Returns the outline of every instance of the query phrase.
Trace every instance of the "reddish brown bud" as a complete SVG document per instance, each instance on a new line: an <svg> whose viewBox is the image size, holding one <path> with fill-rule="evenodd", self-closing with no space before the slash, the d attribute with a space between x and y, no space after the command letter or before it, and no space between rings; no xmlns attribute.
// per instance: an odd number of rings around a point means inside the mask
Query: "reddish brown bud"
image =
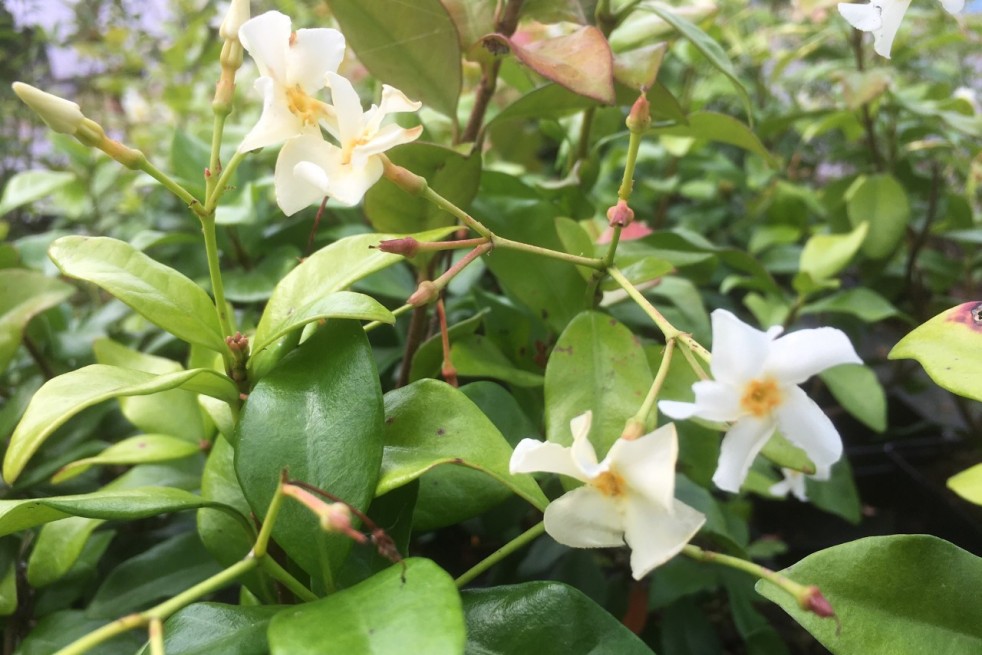
<svg viewBox="0 0 982 655"><path fill-rule="evenodd" d="M229 348L234 353L243 353L248 351L249 344L248 337L244 335L240 332L236 332L235 335L226 337L225 341Z"/></svg>
<svg viewBox="0 0 982 655"><path fill-rule="evenodd" d="M383 252L401 255L408 258L416 255L421 244L415 238L411 237L405 237L403 238L386 240L382 241L378 244L377 249Z"/></svg>
<svg viewBox="0 0 982 655"><path fill-rule="evenodd" d="M626 124L629 130L633 133L642 133L647 130L651 123L650 105L644 92L643 91L633 105L626 120Z"/></svg>
<svg viewBox="0 0 982 655"><path fill-rule="evenodd" d="M823 618L831 617L835 616L835 612L828 600L823 595L817 586L811 585L808 589L808 595L805 600L802 608L810 611Z"/></svg>
<svg viewBox="0 0 982 655"><path fill-rule="evenodd" d="M615 205L610 207L607 212L608 223L612 227L617 226L626 227L632 223L634 219L634 213L624 200L620 199Z"/></svg>
<svg viewBox="0 0 982 655"><path fill-rule="evenodd" d="M441 289L432 281L425 280L419 284L417 290L406 300L407 304L417 307L421 307L429 304L438 299Z"/></svg>

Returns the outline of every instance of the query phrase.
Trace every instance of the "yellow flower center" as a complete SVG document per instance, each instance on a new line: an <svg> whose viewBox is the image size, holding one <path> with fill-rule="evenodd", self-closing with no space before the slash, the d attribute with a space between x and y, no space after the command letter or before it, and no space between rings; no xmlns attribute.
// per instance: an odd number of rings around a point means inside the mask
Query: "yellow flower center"
<svg viewBox="0 0 982 655"><path fill-rule="evenodd" d="M625 494L627 489L626 483L622 477L614 471L605 471L591 481L591 484L603 494L612 497L617 497Z"/></svg>
<svg viewBox="0 0 982 655"><path fill-rule="evenodd" d="M746 386L740 402L742 408L754 416L759 418L769 415L782 401L782 395L775 380L770 377L758 380L751 380Z"/></svg>
<svg viewBox="0 0 982 655"><path fill-rule="evenodd" d="M354 149L359 146L369 143L371 139L363 133L362 135L343 144L341 161L342 165L346 165L350 164Z"/></svg>
<svg viewBox="0 0 982 655"><path fill-rule="evenodd" d="M320 102L306 93L298 84L292 88L287 89L286 93L288 102L288 107L291 112L302 120L305 125L316 125L320 111Z"/></svg>

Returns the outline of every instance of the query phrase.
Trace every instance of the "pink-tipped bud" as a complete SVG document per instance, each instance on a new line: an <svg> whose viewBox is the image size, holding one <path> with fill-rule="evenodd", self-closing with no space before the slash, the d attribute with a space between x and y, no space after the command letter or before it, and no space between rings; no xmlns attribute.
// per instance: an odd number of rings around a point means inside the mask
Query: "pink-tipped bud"
<svg viewBox="0 0 982 655"><path fill-rule="evenodd" d="M383 175L397 186L412 195L421 195L427 190L428 186L426 179L416 174L401 166L394 164L387 158L383 158Z"/></svg>
<svg viewBox="0 0 982 655"><path fill-rule="evenodd" d="M378 244L377 249L383 252L401 255L408 258L415 256L421 244L414 237L405 237L403 238L386 240L382 241Z"/></svg>
<svg viewBox="0 0 982 655"><path fill-rule="evenodd" d="M365 543L368 539L365 535L353 528L352 523L352 516L351 509L344 503L336 502L328 504L319 512L320 524L322 529L327 532L335 532L344 534L348 536L359 543Z"/></svg>
<svg viewBox="0 0 982 655"><path fill-rule="evenodd" d="M635 216L633 211L627 204L625 200L621 199L614 205L610 207L606 213L610 227L618 226L622 227L626 227L633 222Z"/></svg>
<svg viewBox="0 0 982 655"><path fill-rule="evenodd" d="M823 618L831 617L835 617L835 612L828 600L826 599L817 586L812 585L808 587L808 593L802 605L803 609L810 611Z"/></svg>
<svg viewBox="0 0 982 655"><path fill-rule="evenodd" d="M438 299L440 294L441 289L432 281L425 280L419 284L416 291L408 298L406 302L414 307L421 307L430 304Z"/></svg>
<svg viewBox="0 0 982 655"><path fill-rule="evenodd" d="M642 133L646 131L651 124L650 105L644 92L643 91L633 105L626 120L626 124L629 130L633 133Z"/></svg>

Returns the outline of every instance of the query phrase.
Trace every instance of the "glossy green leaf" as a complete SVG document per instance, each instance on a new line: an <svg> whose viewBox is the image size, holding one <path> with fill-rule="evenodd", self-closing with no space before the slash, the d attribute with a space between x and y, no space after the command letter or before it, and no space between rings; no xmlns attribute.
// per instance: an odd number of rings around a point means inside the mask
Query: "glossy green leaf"
<svg viewBox="0 0 982 655"><path fill-rule="evenodd" d="M572 438L569 426L571 419L589 410L593 412L590 440L601 457L620 436L627 420L635 415L654 380L639 341L624 325L607 315L596 312L583 312L576 317L559 337L547 364L545 378L546 424L548 441L570 446Z"/></svg>
<svg viewBox="0 0 982 655"><path fill-rule="evenodd" d="M442 335L437 334L426 341L414 352L409 381L413 382L426 377L437 377L440 371L443 357ZM461 338L472 335L479 329L488 310L483 310L464 320L449 327L447 333L451 344Z"/></svg>
<svg viewBox="0 0 982 655"><path fill-rule="evenodd" d="M459 655L463 652L466 636L460 598L452 578L438 566L428 559L412 558L393 566L350 588L338 592L320 600L284 610L271 620L268 632L271 655L333 655L403 653L417 653L429 655Z"/></svg>
<svg viewBox="0 0 982 655"><path fill-rule="evenodd" d="M257 383L243 407L235 444L235 470L245 496L257 517L264 517L284 469L294 478L321 488L364 511L374 495L382 457L382 396L374 358L362 327L354 321L331 320ZM344 535L324 533L316 517L297 503L285 503L273 530L273 537L285 552L328 589L332 588L335 574L353 543Z"/></svg>
<svg viewBox="0 0 982 655"><path fill-rule="evenodd" d="M66 236L55 241L49 249L49 256L65 275L98 285L153 323L188 343L200 345L218 352L225 352L226 346L213 301L200 286L179 272L156 261L124 242L105 237Z"/></svg>
<svg viewBox="0 0 982 655"><path fill-rule="evenodd" d="M477 192L482 166L482 159L479 153L472 153L469 157L452 149L432 144L415 142L401 146L387 153L391 161L425 178L429 187L457 206L466 209ZM365 195L364 211L374 229L380 232L405 233L422 231L457 224L457 218L440 209L424 198L411 195L384 177Z"/></svg>
<svg viewBox="0 0 982 655"><path fill-rule="evenodd" d="M18 604L17 582L18 578L19 554L20 543L15 537L0 541L0 616L10 616L17 610Z"/></svg>
<svg viewBox="0 0 982 655"><path fill-rule="evenodd" d="M652 655L652 651L622 623L579 590L562 583L541 581L462 591L461 596L467 623L467 652L485 655L511 655L517 653L535 653L539 655L567 655L571 653L589 653L593 655Z"/></svg>
<svg viewBox="0 0 982 655"><path fill-rule="evenodd" d="M223 271L224 287L227 301L239 303L253 303L267 301L271 295L277 283L296 266L302 255L299 249L291 245L285 245L274 248L263 254L262 258L253 268L246 270ZM255 215L255 210L251 210L249 215Z"/></svg>
<svg viewBox="0 0 982 655"><path fill-rule="evenodd" d="M267 627L272 617L284 608L280 606L239 606L208 602L191 604L181 609L167 619L163 626L165 652L169 655L213 655L217 653L224 655L267 655L269 651L266 636ZM137 655L150 655L148 645Z"/></svg>
<svg viewBox="0 0 982 655"><path fill-rule="evenodd" d="M76 460L62 467L52 478L52 483L60 483L83 473L95 465L127 465L165 461L183 458L201 452L201 445L166 435L146 434L125 439L109 447L96 456Z"/></svg>
<svg viewBox="0 0 982 655"><path fill-rule="evenodd" d="M331 318L377 321L393 325L395 318L391 312L375 299L364 294L347 291L337 291L326 296L321 296L293 313L270 334L265 335L264 341L255 341L254 352L259 352L291 331L315 321Z"/></svg>
<svg viewBox="0 0 982 655"><path fill-rule="evenodd" d="M540 509L549 503L531 476L510 474L509 469L512 448L485 414L459 390L436 380L425 379L385 394L385 452L376 495L382 495L419 477L440 464L458 464L483 471Z"/></svg>
<svg viewBox="0 0 982 655"><path fill-rule="evenodd" d="M63 424L82 410L109 399L123 396L144 395L178 388L219 398L230 404L238 403L238 391L229 378L210 369L195 369L158 376L140 371L105 365L95 364L61 375L46 382L33 397L11 438L3 463L3 478L9 485L15 481L38 448Z"/></svg>
<svg viewBox="0 0 982 655"><path fill-rule="evenodd" d="M977 591L982 585L982 560L944 540L929 535L898 535L866 538L818 551L780 573L799 583L818 586L838 616L838 621L819 617L800 608L791 596L771 583L761 579L756 586L757 591L779 605L835 655L895 655L899 653L972 653L982 651L982 604L977 602Z"/></svg>
<svg viewBox="0 0 982 655"><path fill-rule="evenodd" d="M113 618L144 609L157 601L164 600L180 593L211 576L220 572L221 568L211 557L201 544L196 532L182 532L121 563L106 575L87 608L87 614L92 617Z"/></svg>
<svg viewBox="0 0 982 655"><path fill-rule="evenodd" d="M272 342L271 335L284 332L284 327L293 324L292 316L298 312L312 315L305 310L335 292L344 290L369 275L404 260L401 256L382 252L374 248L380 241L401 236L390 234L361 234L341 239L319 250L302 262L280 281L269 300L256 328L253 344L268 344L263 351L254 349L248 365L257 378L262 376L292 348L296 343ZM413 235L419 241L437 240L449 234L454 228L443 228Z"/></svg>
<svg viewBox="0 0 982 655"><path fill-rule="evenodd" d="M982 464L977 464L949 478L946 485L957 494L966 500L978 505L982 505Z"/></svg>
<svg viewBox="0 0 982 655"><path fill-rule="evenodd" d="M89 618L83 610L62 610L44 617L32 629L30 633L19 646L17 655L50 655L57 652L64 647L105 625L108 620ZM99 645L98 655L132 655L146 640L146 634L133 631L127 631Z"/></svg>
<svg viewBox="0 0 982 655"><path fill-rule="evenodd" d="M863 243L869 230L869 224L863 221L848 234L818 234L811 237L806 244L801 254L799 269L802 273L807 273L815 280L822 280L833 278L848 265L859 250Z"/></svg>
<svg viewBox="0 0 982 655"><path fill-rule="evenodd" d="M562 243L564 252L585 257L597 257L594 241L586 231L578 222L566 217L559 216L555 220L556 231ZM589 281L595 271L586 267L576 266L577 270L585 280Z"/></svg>
<svg viewBox="0 0 982 655"><path fill-rule="evenodd" d="M803 450L790 442L781 432L775 432L765 444L760 454L778 466L814 475L816 469L814 464Z"/></svg>
<svg viewBox="0 0 982 655"><path fill-rule="evenodd" d="M982 363L982 302L970 301L947 310L925 322L903 338L889 353L888 359L916 359L936 384L954 393L982 402L982 378L979 374L979 368Z"/></svg>
<svg viewBox="0 0 982 655"><path fill-rule="evenodd" d="M18 500L0 500L0 536L13 533L50 522L73 516L111 520L133 520L162 514L208 506L221 507L218 503L209 502L184 490L164 487L144 487L124 490L101 490L87 494Z"/></svg>
<svg viewBox="0 0 982 655"><path fill-rule="evenodd" d="M5 214L19 207L36 201L50 195L59 189L76 180L76 176L72 172L44 170L30 170L17 173L7 180L0 198L0 216Z"/></svg>
<svg viewBox="0 0 982 655"><path fill-rule="evenodd" d="M883 259L891 255L900 245L904 237L910 217L910 208L905 189L897 179L888 174L880 174L859 179L846 193L846 208L851 223L855 226L867 221L870 226L869 232L863 244L863 254L873 259Z"/></svg>
<svg viewBox="0 0 982 655"><path fill-rule="evenodd" d="M446 9L438 0L418 0L408 3L397 0L374 0L368 3L357 0L330 0L329 4L332 12L353 51L375 77L402 90L408 97L448 116L455 117L461 86L461 53L456 29Z"/></svg>
<svg viewBox="0 0 982 655"><path fill-rule="evenodd" d="M854 525L858 525L862 518L862 509L860 500L849 461L844 457L834 464L831 469L829 479L824 481L811 479L806 479L806 494L810 502L816 507L841 517Z"/></svg>
<svg viewBox="0 0 982 655"><path fill-rule="evenodd" d="M93 531L105 522L101 520L75 516L45 524L40 530L29 559L27 569L27 580L34 588L40 588L58 581L75 563Z"/></svg>
<svg viewBox="0 0 982 655"><path fill-rule="evenodd" d="M657 128L650 131L655 134L700 139L733 145L760 156L772 167L777 167L778 161L748 126L740 121L729 116L713 112L701 111L693 113L688 116L688 124L662 128Z"/></svg>
<svg viewBox="0 0 982 655"><path fill-rule="evenodd" d="M73 288L65 283L33 271L22 269L0 269L0 371L4 371L20 344L24 329L34 316L60 303L71 295Z"/></svg>
<svg viewBox="0 0 982 655"><path fill-rule="evenodd" d="M482 335L470 335L457 340L451 345L451 360L460 377L489 378L497 379L518 387L537 387L543 385L543 375L517 368L498 348L491 340Z"/></svg>
<svg viewBox="0 0 982 655"><path fill-rule="evenodd" d="M853 315L867 323L875 323L899 315L899 310L891 303L882 296L874 291L865 287L860 287L832 294L820 300L804 305L800 311L803 315L829 312Z"/></svg>
<svg viewBox="0 0 982 655"><path fill-rule="evenodd" d="M182 389L174 389L143 396L124 396L119 398L120 407L124 416L144 433L164 434L179 438L190 443L197 444L211 437L211 430L206 428L196 394ZM140 352L104 338L93 341L92 348L98 363L161 375L179 372L184 368L178 363L169 359ZM214 355L213 351L207 350L209 354Z"/></svg>
<svg viewBox="0 0 982 655"><path fill-rule="evenodd" d="M753 122L751 101L746 88L741 81L733 64L719 43L713 39L695 24L684 18L673 8L663 3L644 3L638 10L652 12L671 25L706 57L711 64L731 81L744 107L749 121Z"/></svg>
<svg viewBox="0 0 982 655"><path fill-rule="evenodd" d="M848 364L826 369L820 376L836 399L851 415L876 432L885 432L887 425L887 409L886 394L874 371L865 365Z"/></svg>

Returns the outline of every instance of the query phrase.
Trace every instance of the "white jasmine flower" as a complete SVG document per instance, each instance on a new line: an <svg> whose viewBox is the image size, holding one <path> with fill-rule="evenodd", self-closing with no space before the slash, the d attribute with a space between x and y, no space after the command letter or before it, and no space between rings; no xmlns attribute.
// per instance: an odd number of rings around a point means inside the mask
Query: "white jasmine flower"
<svg viewBox="0 0 982 655"><path fill-rule="evenodd" d="M346 41L341 33L331 28L291 30L291 19L278 11L271 11L245 21L239 31L239 40L255 61L261 74L254 85L264 98L264 107L259 121L247 135L238 148L241 153L280 143L298 135L320 135L319 122L333 120L333 109L313 96L326 85L326 74L335 72L343 57Z"/></svg>
<svg viewBox="0 0 982 655"><path fill-rule="evenodd" d="M274 177L277 202L288 216L328 195L349 206L358 204L366 192L381 177L383 170L381 154L394 146L415 140L422 132L422 126L406 129L395 124L381 125L386 116L394 113L418 111L422 103L410 101L401 91L384 84L381 101L364 112L357 94L349 80L330 71L328 76L337 121L324 124L339 145L328 143L319 136L307 135L290 140L284 146L277 161Z"/></svg>
<svg viewBox="0 0 982 655"><path fill-rule="evenodd" d="M893 41L911 1L912 0L873 0L867 4L839 3L838 10L850 25L859 30L874 33L874 51L889 59ZM940 0L945 10L952 14L959 13L964 8L965 0Z"/></svg>
<svg viewBox="0 0 982 655"><path fill-rule="evenodd" d="M666 415L678 419L697 417L712 421L733 423L723 439L719 461L712 481L721 489L737 493L754 459L777 429L794 444L803 449L819 470L829 467L842 456L842 442L833 424L817 405L797 386L826 368L847 363L862 363L845 334L834 328L804 329L777 338L783 329L775 326L764 332L745 324L728 311L717 309L712 314L713 344L711 370L714 379L694 383L695 403L660 401L659 407Z"/></svg>
<svg viewBox="0 0 982 655"><path fill-rule="evenodd" d="M618 439L600 464L588 436L593 413L588 412L571 420L573 443L571 447L529 439L522 440L515 449L510 464L511 473L550 472L568 476L585 483L552 502L546 509L544 519L546 531L559 543L576 548L616 547L626 543L632 548L631 565L634 578L639 579L678 553L706 521L702 514L674 498L675 467L678 451L676 431L672 423L632 441Z"/></svg>

